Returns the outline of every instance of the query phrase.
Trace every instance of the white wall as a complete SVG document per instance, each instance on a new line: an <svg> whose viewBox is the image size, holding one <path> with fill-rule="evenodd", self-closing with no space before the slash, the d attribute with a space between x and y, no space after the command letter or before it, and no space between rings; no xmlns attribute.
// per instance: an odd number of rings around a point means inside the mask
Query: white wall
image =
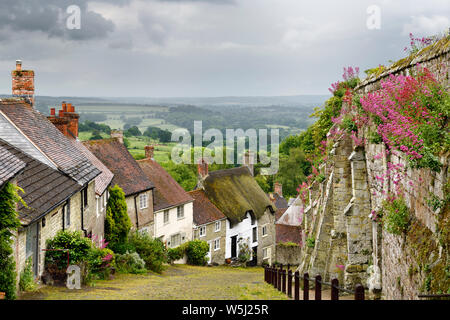
<svg viewBox="0 0 450 320"><path fill-rule="evenodd" d="M233 228L230 227L230 223L228 219L226 221L226 247L225 258L231 258L231 237L237 235L237 241L241 236L245 241L248 237L249 239L250 248L257 246L259 242L253 242L253 231L252 231L254 227L258 227L258 223L256 219L254 225L251 224L251 217L249 213L247 213L246 218L239 223L233 226ZM237 254L239 254L239 240L237 243Z"/></svg>
<svg viewBox="0 0 450 320"><path fill-rule="evenodd" d="M177 218L177 207L169 209L169 222L165 224L164 221L164 210L158 211L155 212L154 229L154 235L156 239L162 237L162 242L169 241L172 234L182 233L186 236L184 242L189 241L193 239L193 202L190 202L183 205L184 207L184 218L180 219Z"/></svg>

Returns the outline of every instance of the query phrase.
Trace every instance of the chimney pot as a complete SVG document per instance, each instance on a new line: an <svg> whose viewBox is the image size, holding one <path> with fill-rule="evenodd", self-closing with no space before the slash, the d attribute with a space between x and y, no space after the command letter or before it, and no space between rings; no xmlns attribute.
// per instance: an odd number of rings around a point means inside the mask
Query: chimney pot
<svg viewBox="0 0 450 320"><path fill-rule="evenodd" d="M123 131L121 130L111 130L111 138L118 138L119 142L123 144Z"/></svg>
<svg viewBox="0 0 450 320"><path fill-rule="evenodd" d="M283 196L282 193L282 184L278 182L275 182L274 185L274 193L275 193L282 197Z"/></svg>
<svg viewBox="0 0 450 320"><path fill-rule="evenodd" d="M249 170L252 176L254 175L254 165L255 161L254 154L252 151L249 150L244 153L243 165L248 167Z"/></svg>
<svg viewBox="0 0 450 320"><path fill-rule="evenodd" d="M147 145L146 147L145 145L145 157L148 159L153 159L154 157L154 146Z"/></svg>
<svg viewBox="0 0 450 320"><path fill-rule="evenodd" d="M208 175L208 164L203 158L199 161L198 166L198 172L199 176L203 179L204 178Z"/></svg>
<svg viewBox="0 0 450 320"><path fill-rule="evenodd" d="M16 69L17 71L21 71L22 67L22 61L20 60L16 60Z"/></svg>

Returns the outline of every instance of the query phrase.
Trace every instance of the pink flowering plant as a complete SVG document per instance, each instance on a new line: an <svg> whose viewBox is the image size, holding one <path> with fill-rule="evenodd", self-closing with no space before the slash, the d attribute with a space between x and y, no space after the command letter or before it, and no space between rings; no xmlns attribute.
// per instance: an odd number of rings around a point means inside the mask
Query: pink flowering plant
<svg viewBox="0 0 450 320"><path fill-rule="evenodd" d="M449 150L448 118L450 111L450 101L448 93L435 79L431 73L425 68L417 67L417 76L390 75L388 79L381 82L381 89L373 93L369 93L360 100L363 109L368 116L369 124L377 128L377 133L390 151L395 150L399 151L406 155L412 167L427 167L435 171L439 171L441 166L437 157L438 152Z"/></svg>

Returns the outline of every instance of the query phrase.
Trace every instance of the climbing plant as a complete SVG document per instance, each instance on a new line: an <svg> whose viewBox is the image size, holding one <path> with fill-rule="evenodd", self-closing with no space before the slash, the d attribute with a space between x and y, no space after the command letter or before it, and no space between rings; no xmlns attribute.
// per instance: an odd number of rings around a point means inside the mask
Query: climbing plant
<svg viewBox="0 0 450 320"><path fill-rule="evenodd" d="M13 243L14 232L19 228L20 224L16 210L16 203L23 200L19 196L18 192L20 188L8 182L0 191L0 291L5 293L5 299L16 299L16 279L15 262L12 255L13 253L12 247Z"/></svg>

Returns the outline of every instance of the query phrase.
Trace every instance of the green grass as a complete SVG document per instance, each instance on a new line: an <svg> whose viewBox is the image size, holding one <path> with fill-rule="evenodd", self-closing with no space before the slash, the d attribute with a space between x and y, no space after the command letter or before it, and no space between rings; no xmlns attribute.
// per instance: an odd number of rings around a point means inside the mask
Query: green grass
<svg viewBox="0 0 450 320"><path fill-rule="evenodd" d="M262 267L246 268L235 268L227 266L211 267L203 267L183 265L170 266L160 275L151 273L144 275L129 275L119 274L112 280L97 280L92 287L84 287L80 290L70 290L65 287L54 287L46 286L42 287L35 292L23 295L21 299L70 300L133 300L137 299L150 300L178 300L182 299L203 300L215 299L220 300L230 300L234 299L245 300L257 300L261 299L274 300L288 300L287 296L275 289L270 285L264 282L264 272Z"/></svg>

